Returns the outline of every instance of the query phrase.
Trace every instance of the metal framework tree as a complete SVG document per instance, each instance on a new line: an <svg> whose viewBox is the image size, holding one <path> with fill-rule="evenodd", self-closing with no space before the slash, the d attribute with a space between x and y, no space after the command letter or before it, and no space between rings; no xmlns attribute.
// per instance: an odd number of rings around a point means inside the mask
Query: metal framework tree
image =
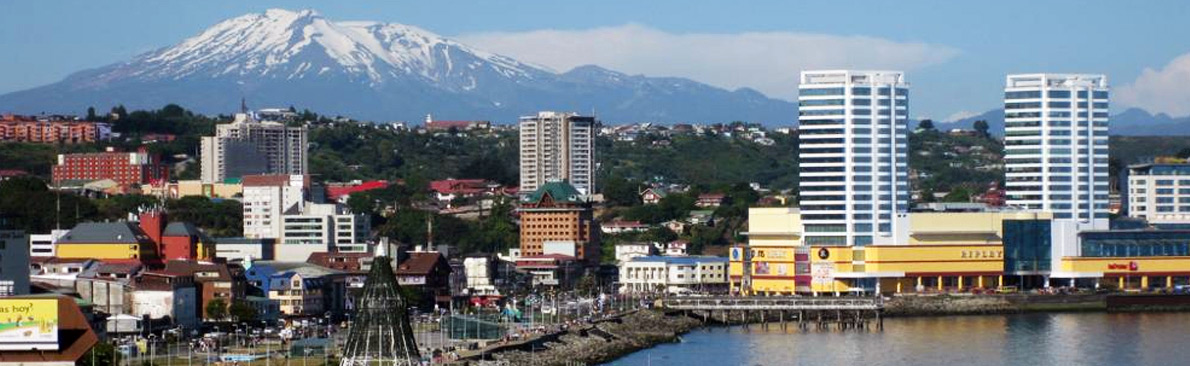
<svg viewBox="0 0 1190 366"><path fill-rule="evenodd" d="M340 366L407 366L420 365L420 356L407 311L407 304L402 296L391 265L391 259L380 252L374 259L361 295L355 302L355 313L343 351Z"/></svg>

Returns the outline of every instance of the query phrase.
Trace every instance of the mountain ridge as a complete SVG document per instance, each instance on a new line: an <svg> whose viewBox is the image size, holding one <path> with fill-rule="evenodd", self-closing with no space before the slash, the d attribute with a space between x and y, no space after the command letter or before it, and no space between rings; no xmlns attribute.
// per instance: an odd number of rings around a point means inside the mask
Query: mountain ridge
<svg viewBox="0 0 1190 366"><path fill-rule="evenodd" d="M597 111L602 119L612 122L729 122L733 120L789 124L796 120L795 103L774 99L749 89L730 91L687 79L624 74L589 64L562 73L471 47L411 25L365 21L332 21L311 10L295 11L273 9L226 19L176 44L141 54L126 61L76 72L57 82L0 96L0 112L78 112L92 106L100 108L121 104L131 108L156 108L173 102L206 114L233 110L243 97L258 105L301 107L373 121L417 121L427 113L454 119L489 119L499 122L513 122L519 116L542 110Z"/></svg>

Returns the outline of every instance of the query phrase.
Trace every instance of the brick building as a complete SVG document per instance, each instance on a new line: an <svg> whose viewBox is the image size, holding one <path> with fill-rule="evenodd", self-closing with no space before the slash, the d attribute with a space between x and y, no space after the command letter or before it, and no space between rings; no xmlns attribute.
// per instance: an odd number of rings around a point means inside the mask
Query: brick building
<svg viewBox="0 0 1190 366"><path fill-rule="evenodd" d="M92 142L110 139L111 133L111 128L110 124L98 122L82 121L50 120L40 120L25 116L5 115L0 117L0 142L63 143L79 143Z"/></svg>
<svg viewBox="0 0 1190 366"><path fill-rule="evenodd" d="M520 208L521 224L520 249L523 256L539 256L545 254L561 254L575 257L579 260L596 263L600 260L599 239L599 226L595 222L589 202L571 185L565 181L554 180L548 182L526 197Z"/></svg>
<svg viewBox="0 0 1190 366"><path fill-rule="evenodd" d="M64 154L58 155L58 163L53 167L52 174L53 181L57 184L66 181L92 181L104 179L111 179L121 186L127 186L168 181L168 166L163 164L158 156L150 154L143 148L135 152L117 152L110 148L105 152L94 153Z"/></svg>

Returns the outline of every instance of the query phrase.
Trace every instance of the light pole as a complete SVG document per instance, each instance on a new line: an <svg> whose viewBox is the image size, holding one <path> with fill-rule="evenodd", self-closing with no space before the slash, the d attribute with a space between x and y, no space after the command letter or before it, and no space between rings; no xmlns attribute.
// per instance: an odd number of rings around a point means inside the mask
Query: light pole
<svg viewBox="0 0 1190 366"><path fill-rule="evenodd" d="M149 362L151 366L154 361L155 357L154 339L157 337L153 334L150 334L147 339L148 339L148 344L150 356L149 357Z"/></svg>
<svg viewBox="0 0 1190 366"><path fill-rule="evenodd" d="M263 320L261 321L262 327L262 342L264 342L266 349L265 357L266 361L266 366L271 366L271 354L267 337L267 332L265 331L267 327L267 322Z"/></svg>

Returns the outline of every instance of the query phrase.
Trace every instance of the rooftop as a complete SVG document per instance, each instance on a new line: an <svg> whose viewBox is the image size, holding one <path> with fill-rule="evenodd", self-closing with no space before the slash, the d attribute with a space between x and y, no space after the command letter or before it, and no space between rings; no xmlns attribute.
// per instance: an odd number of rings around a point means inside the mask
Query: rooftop
<svg viewBox="0 0 1190 366"><path fill-rule="evenodd" d="M85 222L77 225L59 240L57 244L109 244L113 243L136 244L151 243L151 239L134 223L128 222Z"/></svg>
<svg viewBox="0 0 1190 366"><path fill-rule="evenodd" d="M696 265L700 263L724 263L728 262L728 258L723 257L705 256L684 256L680 257L660 256L643 256L630 259L630 262L661 262L669 264L684 265Z"/></svg>
<svg viewBox="0 0 1190 366"><path fill-rule="evenodd" d="M399 275L427 275L433 272L436 266L441 262L444 264L443 257L440 252L410 252L409 257L405 261L401 262L395 270L395 273Z"/></svg>
<svg viewBox="0 0 1190 366"><path fill-rule="evenodd" d="M526 198L526 202L531 203L540 203L548 196L553 202L574 203L585 203L580 192L572 185L564 180L556 180L547 182L532 193Z"/></svg>

